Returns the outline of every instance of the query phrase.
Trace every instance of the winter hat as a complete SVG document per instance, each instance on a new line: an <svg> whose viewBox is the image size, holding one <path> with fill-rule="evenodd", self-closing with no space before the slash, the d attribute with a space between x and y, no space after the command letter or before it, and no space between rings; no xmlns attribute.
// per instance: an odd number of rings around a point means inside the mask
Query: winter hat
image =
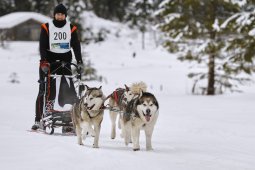
<svg viewBox="0 0 255 170"><path fill-rule="evenodd" d="M56 13L60 13L65 14L66 17L67 15L67 11L66 7L62 4L57 5L54 9L54 17Z"/></svg>

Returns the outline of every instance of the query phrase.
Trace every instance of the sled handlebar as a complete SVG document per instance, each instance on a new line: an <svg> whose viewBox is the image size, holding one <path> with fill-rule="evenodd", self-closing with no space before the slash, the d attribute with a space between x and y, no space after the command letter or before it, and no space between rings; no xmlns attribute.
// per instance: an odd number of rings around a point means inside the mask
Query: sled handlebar
<svg viewBox="0 0 255 170"><path fill-rule="evenodd" d="M54 66L55 65L61 64L61 67L70 66L74 65L72 66L76 67L76 69L78 69L78 65L75 64L70 62L61 61L58 61L50 63L50 66Z"/></svg>
<svg viewBox="0 0 255 170"><path fill-rule="evenodd" d="M50 66L58 65L62 64L61 65L60 67L64 68L68 66L74 66L76 68L78 76L79 75L81 75L81 71L82 71L77 64L75 64L70 62L60 61L56 61L48 64L50 64Z"/></svg>
<svg viewBox="0 0 255 170"><path fill-rule="evenodd" d="M50 77L54 77L55 78L65 76L63 77L70 78L74 78L78 76L76 75L57 75L53 74L55 75L50 75Z"/></svg>

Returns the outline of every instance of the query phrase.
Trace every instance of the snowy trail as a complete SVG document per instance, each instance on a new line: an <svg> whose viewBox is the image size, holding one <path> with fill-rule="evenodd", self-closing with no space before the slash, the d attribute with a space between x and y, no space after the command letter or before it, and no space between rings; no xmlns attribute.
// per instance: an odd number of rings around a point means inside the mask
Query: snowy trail
<svg viewBox="0 0 255 170"><path fill-rule="evenodd" d="M220 96L193 96L189 94L190 84L186 77L187 70L184 64L177 62L174 57L160 50L137 51L138 57L133 59L128 48L122 48L115 41L99 45L90 45L87 49L91 54L91 59L100 74L106 77L107 82L87 82L91 86L103 85L103 91L108 94L118 87L142 80L148 84L149 90L155 94L159 101L160 109L159 118L152 139L154 150L149 152L145 151L145 143L144 132L141 133L141 151L133 153L131 145L125 146L118 129L116 140L110 139L110 120L108 111L105 112L99 143L100 149L92 148L93 137L88 137L83 146L77 145L77 139L73 136L46 135L28 132L33 122L35 101L39 87L36 82L38 78L38 55L35 51L38 47L38 43L29 43L21 42L10 44L10 50L0 50L4 57L0 57L0 79L2 80L0 85L1 121L0 127L2 131L0 137L0 169L21 170L60 169L64 170L97 169L130 169L167 170L171 169L178 170L238 170L242 169L253 170L255 165L255 137L254 133L255 129L254 101L255 97L254 85L244 88L247 92L239 94L228 94ZM8 82L11 72L17 72L21 84L12 84ZM113 50L124 55L119 56L113 55L109 46L118 46ZM159 86L163 84L163 91L160 90ZM22 49L27 49L21 54Z"/></svg>

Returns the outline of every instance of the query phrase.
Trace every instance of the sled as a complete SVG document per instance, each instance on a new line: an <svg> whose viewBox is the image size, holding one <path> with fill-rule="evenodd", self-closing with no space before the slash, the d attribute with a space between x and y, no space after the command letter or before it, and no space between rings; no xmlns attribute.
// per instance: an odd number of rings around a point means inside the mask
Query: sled
<svg viewBox="0 0 255 170"><path fill-rule="evenodd" d="M43 82L39 83L44 83L45 91L44 89L43 102L43 111L42 118L40 124L40 129L44 131L49 134L54 134L55 128L63 127L62 128L62 133L75 133L73 126L71 115L71 108L68 110L55 110L54 108L51 110L46 110L47 98L48 90L49 88L47 87L52 78L62 78L63 76L72 80L76 79L76 85L77 83L75 90L78 95L76 99L80 99L82 90L81 79L81 71L76 64L72 63L69 63L61 61L57 61L49 64L51 65L51 66L56 64L60 65L61 69L67 69L71 71L73 71L69 69L73 67L76 68L76 72L71 75L62 75L56 74L56 70L44 69L43 72L45 73L45 77Z"/></svg>

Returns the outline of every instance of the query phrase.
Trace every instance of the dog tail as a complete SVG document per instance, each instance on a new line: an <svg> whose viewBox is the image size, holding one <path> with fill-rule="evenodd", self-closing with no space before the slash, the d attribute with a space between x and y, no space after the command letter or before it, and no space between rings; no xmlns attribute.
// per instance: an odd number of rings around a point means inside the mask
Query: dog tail
<svg viewBox="0 0 255 170"><path fill-rule="evenodd" d="M140 94L140 92L146 92L147 90L147 86L144 82L140 81L142 82L134 83L132 84L130 88L132 93L135 94Z"/></svg>

